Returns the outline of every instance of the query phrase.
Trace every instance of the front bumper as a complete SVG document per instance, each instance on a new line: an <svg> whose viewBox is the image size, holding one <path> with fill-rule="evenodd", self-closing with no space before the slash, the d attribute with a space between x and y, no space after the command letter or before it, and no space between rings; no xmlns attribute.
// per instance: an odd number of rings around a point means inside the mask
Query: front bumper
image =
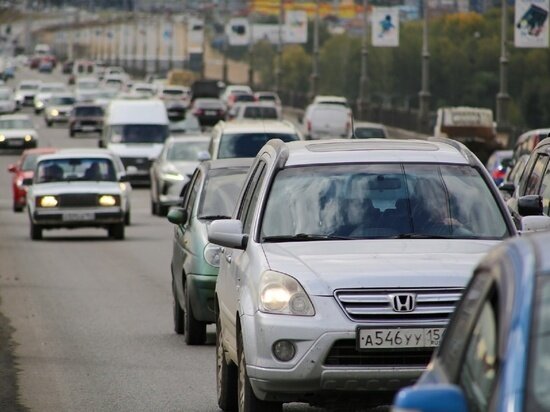
<svg viewBox="0 0 550 412"><path fill-rule="evenodd" d="M65 228L88 227L105 227L112 224L119 224L124 222L125 215L120 207L106 207L104 208L66 208L62 209L58 208L47 209L41 208L36 208L32 215L33 223L37 224L46 228ZM89 219L90 215L93 215L93 219ZM78 220L78 216L84 217Z"/></svg>
<svg viewBox="0 0 550 412"><path fill-rule="evenodd" d="M62 122L64 123L69 121L69 115L67 114L60 114L56 116L48 115L46 116L46 120L52 122L57 123L57 122L61 123Z"/></svg>
<svg viewBox="0 0 550 412"><path fill-rule="evenodd" d="M209 275L201 275L191 274L187 276L187 291L195 318L200 321L210 323L215 323L215 309L214 304L215 288L217 276Z"/></svg>
<svg viewBox="0 0 550 412"><path fill-rule="evenodd" d="M316 399L321 399L327 391L363 393L367 391L384 393L396 391L415 382L425 369L434 350L427 348L422 350L421 356L409 356L411 351L402 351L396 357L396 350L381 350L369 352L360 352L355 348L356 332L358 324L347 318L333 297L315 297L314 301L316 316L306 317L266 314L258 311L253 315L241 315L241 322L245 353L248 365L247 370L254 393L261 399L286 402L299 401L310 402ZM296 356L290 362L282 362L276 359L272 353L273 343L282 339L292 341L296 349ZM341 349L343 344L346 349Z"/></svg>
<svg viewBox="0 0 550 412"><path fill-rule="evenodd" d="M6 138L5 140L0 142L0 149L12 149L19 150L17 149L37 148L37 141L34 139L26 142L23 138Z"/></svg>

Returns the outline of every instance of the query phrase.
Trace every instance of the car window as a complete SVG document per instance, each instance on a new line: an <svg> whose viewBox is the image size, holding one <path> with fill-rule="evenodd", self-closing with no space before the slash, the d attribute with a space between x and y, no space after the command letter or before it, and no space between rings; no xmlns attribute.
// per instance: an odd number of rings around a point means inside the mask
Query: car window
<svg viewBox="0 0 550 412"><path fill-rule="evenodd" d="M194 208L194 204L201 184L202 176L200 170L197 170L186 192L184 203L183 203L189 217L191 217Z"/></svg>
<svg viewBox="0 0 550 412"><path fill-rule="evenodd" d="M530 156L525 167L521 173L521 176L519 180L519 195L521 196L525 194L527 183L531 175L531 171L532 171L537 158L535 155L531 155L533 156Z"/></svg>
<svg viewBox="0 0 550 412"><path fill-rule="evenodd" d="M542 197L543 201L543 209L544 213L548 215L550 212L550 162L547 166L543 176L540 188L539 193Z"/></svg>
<svg viewBox="0 0 550 412"><path fill-rule="evenodd" d="M527 181L525 195L529 195L538 194L538 190L541 184L542 176L548 162L548 156L539 154L533 168L531 173Z"/></svg>
<svg viewBox="0 0 550 412"><path fill-rule="evenodd" d="M278 119L278 114L277 109L273 107L251 106L244 109L243 117L249 119Z"/></svg>
<svg viewBox="0 0 550 412"><path fill-rule="evenodd" d="M246 216L249 204L253 195L256 183L262 170L263 171L264 163L260 161L254 169L248 181L246 189L238 211L237 218L243 221Z"/></svg>
<svg viewBox="0 0 550 412"><path fill-rule="evenodd" d="M85 181L116 181L117 179L114 163L109 159L105 158L63 158L59 159L44 160L39 162L37 166L36 183L66 182Z"/></svg>
<svg viewBox="0 0 550 412"><path fill-rule="evenodd" d="M485 301L468 342L463 362L459 379L459 384L463 390L471 411L487 411L489 406L493 390L498 367L497 358L498 338L496 296L494 294L487 296L491 298Z"/></svg>
<svg viewBox="0 0 550 412"><path fill-rule="evenodd" d="M206 151L209 142L207 141L174 142L167 150L166 159L169 161L198 161L198 157L199 153Z"/></svg>
<svg viewBox="0 0 550 412"><path fill-rule="evenodd" d="M285 237L302 234L343 236L358 239L406 237L467 238L501 239L509 234L504 215L486 182L477 169L466 165L379 164L333 165L329 164L286 168L277 174L271 189L262 224L262 237L280 236Z"/></svg>
<svg viewBox="0 0 550 412"><path fill-rule="evenodd" d="M198 214L199 219L208 219L225 217L229 218L232 216L237 203L241 188L246 177L248 168L230 168L224 169L212 170L206 180L202 191Z"/></svg>
<svg viewBox="0 0 550 412"><path fill-rule="evenodd" d="M255 157L262 147L271 139L279 139L285 142L300 140L296 134L278 133L236 133L234 134L225 134L221 137L218 154L218 158L245 158Z"/></svg>
<svg viewBox="0 0 550 412"><path fill-rule="evenodd" d="M355 130L355 138L361 139L374 138L386 138L386 135L384 129L373 127L356 127Z"/></svg>
<svg viewBox="0 0 550 412"><path fill-rule="evenodd" d="M261 164L260 170L258 178L253 191L250 200L243 223L243 233L250 233L250 231L254 216L254 212L259 198L259 194L261 190L263 181L265 177L266 173L266 169L265 164Z"/></svg>

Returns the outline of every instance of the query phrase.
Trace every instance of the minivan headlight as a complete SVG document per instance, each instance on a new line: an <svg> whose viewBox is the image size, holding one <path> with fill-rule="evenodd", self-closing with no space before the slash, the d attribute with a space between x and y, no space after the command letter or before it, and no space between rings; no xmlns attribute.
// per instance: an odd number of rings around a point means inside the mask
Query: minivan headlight
<svg viewBox="0 0 550 412"><path fill-rule="evenodd" d="M58 204L58 200L55 196L49 195L45 195L47 196L43 196L38 199L38 205L41 207L47 208L52 207L56 207Z"/></svg>
<svg viewBox="0 0 550 412"><path fill-rule="evenodd" d="M205 247L203 253L204 258L206 262L210 265L214 267L219 268L220 265L221 247L217 245L210 243L208 243Z"/></svg>
<svg viewBox="0 0 550 412"><path fill-rule="evenodd" d="M310 299L302 287L297 280L290 276L279 272L271 271L267 271L262 274L260 282L260 311L268 313L293 315L302 316L312 316L316 313Z"/></svg>

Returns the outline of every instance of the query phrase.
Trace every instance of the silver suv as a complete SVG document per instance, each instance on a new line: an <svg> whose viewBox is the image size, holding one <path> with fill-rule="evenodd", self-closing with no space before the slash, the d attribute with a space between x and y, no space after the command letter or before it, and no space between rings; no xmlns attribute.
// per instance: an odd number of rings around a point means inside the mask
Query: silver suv
<svg viewBox="0 0 550 412"><path fill-rule="evenodd" d="M209 228L209 241L225 247L216 287L217 337L216 347L218 403L223 410L256 411L281 410L282 403L296 401L320 403L339 394L367 394L370 400L382 401L400 388L414 382L426 367L474 267L486 251L501 240L517 234L495 185L483 166L464 146L447 140L407 141L373 139L366 141L337 140L318 142L269 142L258 154L246 180L233 219L214 221Z"/></svg>

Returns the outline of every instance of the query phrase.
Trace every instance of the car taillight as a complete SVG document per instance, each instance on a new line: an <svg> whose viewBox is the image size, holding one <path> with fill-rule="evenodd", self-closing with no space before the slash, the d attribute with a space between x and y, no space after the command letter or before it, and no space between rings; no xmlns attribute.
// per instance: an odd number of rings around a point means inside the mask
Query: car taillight
<svg viewBox="0 0 550 412"><path fill-rule="evenodd" d="M502 169L499 168L499 169L494 170L492 174L493 179L496 180L504 179L506 174L506 170Z"/></svg>
<svg viewBox="0 0 550 412"><path fill-rule="evenodd" d="M193 112L193 113L195 116L199 116L203 114L203 110L201 109L195 109Z"/></svg>
<svg viewBox="0 0 550 412"><path fill-rule="evenodd" d="M311 131L312 127L311 122L309 119L307 122L307 128L308 132Z"/></svg>

